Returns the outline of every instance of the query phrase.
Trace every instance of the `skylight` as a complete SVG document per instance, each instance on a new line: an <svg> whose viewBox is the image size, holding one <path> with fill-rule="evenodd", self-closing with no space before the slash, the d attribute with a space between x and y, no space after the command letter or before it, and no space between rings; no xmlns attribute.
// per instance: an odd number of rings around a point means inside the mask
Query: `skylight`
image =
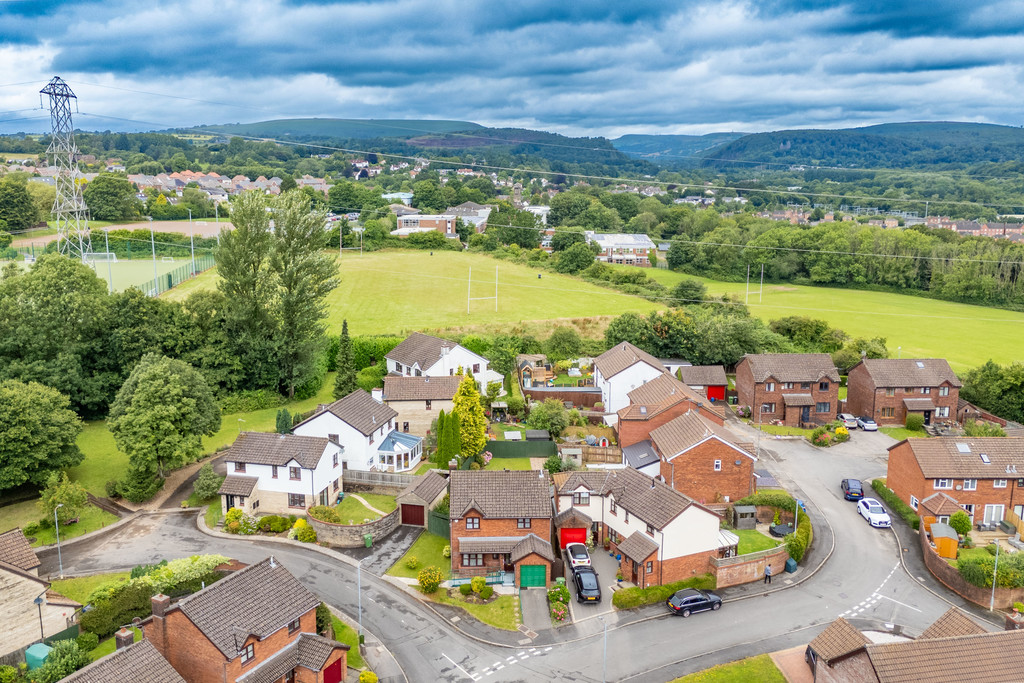
<svg viewBox="0 0 1024 683"><path fill-rule="evenodd" d="M916 364L918 368L922 368L922 370L925 366L923 362L921 361L917 361Z"/></svg>
<svg viewBox="0 0 1024 683"><path fill-rule="evenodd" d="M991 464L990 457L986 454L983 453L979 455L981 459L984 464Z"/></svg>
<svg viewBox="0 0 1024 683"><path fill-rule="evenodd" d="M969 444L965 443L957 443L956 445L958 452L963 453L969 453L971 452Z"/></svg>

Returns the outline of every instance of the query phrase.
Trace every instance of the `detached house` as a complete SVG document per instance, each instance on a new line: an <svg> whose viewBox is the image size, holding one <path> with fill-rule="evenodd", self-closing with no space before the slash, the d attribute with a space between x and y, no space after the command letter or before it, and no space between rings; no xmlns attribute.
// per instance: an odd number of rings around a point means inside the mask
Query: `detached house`
<svg viewBox="0 0 1024 683"><path fill-rule="evenodd" d="M945 359L863 359L849 370L848 383L847 412L872 417L879 425L904 425L908 414L917 413L922 415L926 425L935 420L947 420L956 418L961 383Z"/></svg>
<svg viewBox="0 0 1024 683"><path fill-rule="evenodd" d="M242 432L224 457L228 475L219 490L223 512L236 507L250 514L258 513L289 514L317 505L330 505L341 490L344 450L338 442L325 437L318 437L251 432Z"/></svg>
<svg viewBox="0 0 1024 683"><path fill-rule="evenodd" d="M628 342L621 342L594 359L594 375L595 385L600 389L606 415L605 419L608 424L614 424L617 420L616 412L629 405L628 393L640 386L666 373L666 369L658 359Z"/></svg>
<svg viewBox="0 0 1024 683"><path fill-rule="evenodd" d="M795 427L811 427L832 421L837 413L840 376L829 354L746 354L736 366L736 386L739 404L751 407L755 421L769 422L778 419L783 425Z"/></svg>
<svg viewBox="0 0 1024 683"><path fill-rule="evenodd" d="M405 472L417 468L423 455L422 438L399 431L396 420L398 413L395 409L375 400L361 388L324 407L312 416L296 425L293 430L296 435L325 438L341 446L343 468L364 471Z"/></svg>
<svg viewBox="0 0 1024 683"><path fill-rule="evenodd" d="M386 355L387 372L392 375L442 377L455 376L459 368L472 373L478 384L482 393L486 391L487 382L504 380L499 373L489 370L489 361L454 342L417 332L408 337Z"/></svg>
<svg viewBox="0 0 1024 683"><path fill-rule="evenodd" d="M62 679L60 683L187 683L153 645L149 640L143 640L133 644L134 633L123 628L115 634L115 653L103 657L70 675Z"/></svg>
<svg viewBox="0 0 1024 683"><path fill-rule="evenodd" d="M616 429L619 443L626 453L626 448L649 440L651 431L690 411L696 411L718 426L724 424L724 408L715 405L669 374L661 374L627 393L628 405L617 411ZM637 464L630 462L633 467L641 468ZM651 474L659 473L657 467Z"/></svg>
<svg viewBox="0 0 1024 683"><path fill-rule="evenodd" d="M299 683L338 683L346 679L348 646L317 635L315 610L321 600L308 590L273 556L233 573L172 605L169 596L160 594L152 597L152 615L143 621L144 636L183 678L191 683L256 683L285 681Z"/></svg>
<svg viewBox="0 0 1024 683"><path fill-rule="evenodd" d="M441 410L450 413L453 407L453 398L462 379L462 376L422 377L389 375L384 378L382 399L385 404L397 411L396 423L402 433L409 433L425 437L431 428L433 421Z"/></svg>

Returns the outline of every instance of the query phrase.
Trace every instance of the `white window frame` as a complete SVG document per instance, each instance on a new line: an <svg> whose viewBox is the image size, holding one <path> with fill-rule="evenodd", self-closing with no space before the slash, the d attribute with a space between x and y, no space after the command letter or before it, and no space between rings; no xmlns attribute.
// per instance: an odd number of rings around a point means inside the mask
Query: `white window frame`
<svg viewBox="0 0 1024 683"><path fill-rule="evenodd" d="M932 388L928 387L922 387L920 388L920 392L923 396L924 395L930 394Z"/></svg>
<svg viewBox="0 0 1024 683"><path fill-rule="evenodd" d="M977 479L964 479L963 484L963 490L968 491L973 491L977 490Z"/></svg>
<svg viewBox="0 0 1024 683"><path fill-rule="evenodd" d="M716 459L714 462L714 471L721 471L722 469L722 461Z"/></svg>
<svg viewBox="0 0 1024 683"><path fill-rule="evenodd" d="M766 403L761 403L761 414L773 414L777 411L775 409L776 403Z"/></svg>
<svg viewBox="0 0 1024 683"><path fill-rule="evenodd" d="M775 383L773 382L767 382L769 383L765 383L765 391L768 392L774 392L775 390Z"/></svg>
<svg viewBox="0 0 1024 683"><path fill-rule="evenodd" d="M934 479L933 482L933 488L936 490L949 490L953 488L953 479Z"/></svg>
<svg viewBox="0 0 1024 683"><path fill-rule="evenodd" d="M944 387L939 387L938 394L940 396L948 396L949 394L949 387L947 386L942 386Z"/></svg>
<svg viewBox="0 0 1024 683"><path fill-rule="evenodd" d="M948 406L940 406L936 408L935 413L935 417L948 418L950 410Z"/></svg>
<svg viewBox="0 0 1024 683"><path fill-rule="evenodd" d="M1007 488L1008 479L993 479L993 488Z"/></svg>
<svg viewBox="0 0 1024 683"><path fill-rule="evenodd" d="M919 509L918 508L919 502L916 496L911 495L910 498L910 506L915 510Z"/></svg>

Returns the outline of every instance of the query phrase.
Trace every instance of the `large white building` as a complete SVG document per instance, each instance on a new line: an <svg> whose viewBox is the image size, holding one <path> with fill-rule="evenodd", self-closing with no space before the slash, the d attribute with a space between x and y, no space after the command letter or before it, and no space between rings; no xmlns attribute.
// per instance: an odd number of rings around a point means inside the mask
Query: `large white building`
<svg viewBox="0 0 1024 683"><path fill-rule="evenodd" d="M616 412L630 404L628 395L632 390L666 373L666 369L659 360L628 342L620 342L594 360L594 371L595 385L601 390L606 422L611 425L617 422Z"/></svg>
<svg viewBox="0 0 1024 683"><path fill-rule="evenodd" d="M487 359L463 347L455 342L416 332L408 337L386 355L387 372L394 375L438 377L453 376L461 369L472 373L482 394L489 382L501 382L502 378L500 374L489 369Z"/></svg>
<svg viewBox="0 0 1024 683"><path fill-rule="evenodd" d="M596 261L614 264L645 266L650 266L649 254L656 250L656 244L645 234L626 234L596 233L588 230L585 234L588 243L598 244L600 251L596 257Z"/></svg>

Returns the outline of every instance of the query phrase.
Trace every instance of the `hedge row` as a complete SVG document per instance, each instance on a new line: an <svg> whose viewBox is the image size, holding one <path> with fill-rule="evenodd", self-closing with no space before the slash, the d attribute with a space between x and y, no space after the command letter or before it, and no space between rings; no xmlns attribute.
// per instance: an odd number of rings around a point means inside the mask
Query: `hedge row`
<svg viewBox="0 0 1024 683"><path fill-rule="evenodd" d="M678 582L644 588L634 587L622 589L615 592L612 599L613 606L618 609L627 609L664 602L668 600L676 591L686 588L696 588L710 590L716 588L716 579L711 573Z"/></svg>
<svg viewBox="0 0 1024 683"><path fill-rule="evenodd" d="M995 556L974 556L962 558L957 561L957 568L963 578L970 584L984 588L991 588L995 562ZM1024 587L1024 553L1001 553L999 559L998 572L996 584L997 588L1019 588Z"/></svg>
<svg viewBox="0 0 1024 683"><path fill-rule="evenodd" d="M797 527L795 532L786 536L786 547L790 555L795 561L800 562L813 541L813 527L807 513L800 507L797 511ZM735 502L734 505L748 505L772 507L781 511L792 511L797 508L795 499L786 493L773 491L754 494Z"/></svg>
<svg viewBox="0 0 1024 683"><path fill-rule="evenodd" d="M882 479L874 479L871 485L875 491L891 509L902 517L905 522L915 530L919 529L920 520L916 511L898 497L892 490L887 487Z"/></svg>

